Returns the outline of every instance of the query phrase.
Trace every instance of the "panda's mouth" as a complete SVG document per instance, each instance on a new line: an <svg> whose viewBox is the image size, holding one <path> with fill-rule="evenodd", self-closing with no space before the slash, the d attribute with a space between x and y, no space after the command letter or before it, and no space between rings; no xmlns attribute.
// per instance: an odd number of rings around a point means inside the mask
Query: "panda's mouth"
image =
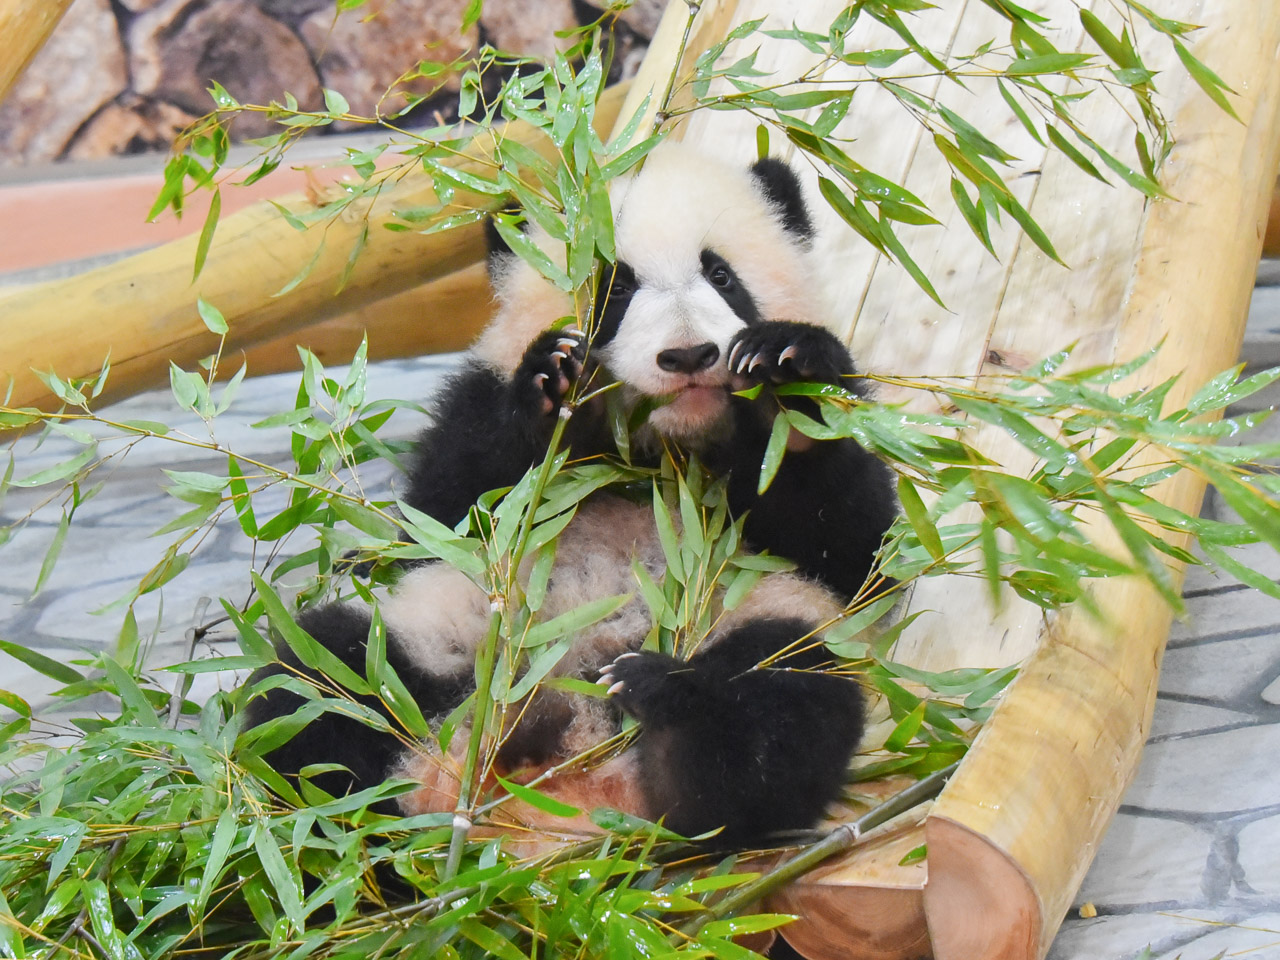
<svg viewBox="0 0 1280 960"><path fill-rule="evenodd" d="M659 406L649 415L648 422L658 433L680 441L693 442L704 439L716 430L723 421L729 409L729 392L726 384L692 382L662 396Z"/></svg>

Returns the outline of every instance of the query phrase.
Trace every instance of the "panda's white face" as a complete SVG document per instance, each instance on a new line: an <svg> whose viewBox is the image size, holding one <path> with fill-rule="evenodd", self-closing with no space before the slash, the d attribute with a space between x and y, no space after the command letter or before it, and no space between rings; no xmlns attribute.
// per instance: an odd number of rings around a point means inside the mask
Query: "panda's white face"
<svg viewBox="0 0 1280 960"><path fill-rule="evenodd" d="M650 415L649 424L659 433L687 443L712 435L728 413L731 384L727 361L731 341L746 325L761 320L823 321L807 238L786 224L786 212L770 200L765 184L745 166L724 163L670 141L652 152L639 173L616 180L609 191L615 219L616 270L601 280L594 317L588 320L595 356L635 401L647 397L667 401ZM476 353L498 369L512 370L526 345L558 318L572 311L572 302L538 277L531 267L513 258L498 277L499 312L476 346ZM556 256L555 244L539 231L533 232L549 255Z"/></svg>
<svg viewBox="0 0 1280 960"><path fill-rule="evenodd" d="M813 299L807 240L786 228L780 211L769 201L760 182L747 169L723 164L669 143L653 153L639 174L618 181L610 192L615 216L616 271L601 280L596 313L595 341L602 363L633 395L669 399L649 416L649 424L662 435L692 442L713 432L728 412L731 383L727 360L731 341L744 327L761 319L821 320Z"/></svg>

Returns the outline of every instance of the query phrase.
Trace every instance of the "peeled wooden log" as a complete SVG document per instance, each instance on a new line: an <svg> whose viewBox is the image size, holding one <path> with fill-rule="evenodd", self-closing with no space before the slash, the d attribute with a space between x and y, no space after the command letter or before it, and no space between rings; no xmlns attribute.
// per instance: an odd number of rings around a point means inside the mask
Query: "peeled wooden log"
<svg viewBox="0 0 1280 960"><path fill-rule="evenodd" d="M363 338L368 338L368 356L371 361L398 359L465 349L493 313L492 293L485 264L475 264L430 282L358 307L349 312L247 349L245 359L252 376L301 369L297 346L308 348L326 365L348 363ZM226 364L224 371L230 375L234 368Z"/></svg>
<svg viewBox="0 0 1280 960"><path fill-rule="evenodd" d="M920 138L920 129L881 89L861 89L848 119L837 130L858 162L903 182L944 220L944 228L903 229L902 239L950 309L933 304L902 270L874 252L818 201L818 251L828 261L829 294L839 313L836 324L864 371L888 375L961 375L975 382L1019 370L1075 341L1074 363L1084 366L1130 360L1163 341L1161 353L1124 388L1137 389L1183 374L1168 403L1174 408L1237 356L1280 154L1280 76L1272 59L1280 40L1280 10L1248 0L1165 0L1160 15L1207 26L1192 36L1194 52L1242 93L1232 100L1243 124L1219 110L1178 66L1172 50L1151 48L1165 112L1179 141L1166 167L1166 187L1179 201L1149 202L1130 188L1101 185L1025 134L995 90L925 81L915 88L945 103L1021 158L1001 174L1054 242L1070 271L1049 259L1011 222L992 232L998 260L980 248L949 198L951 171ZM952 576L917 583L908 612L927 611L902 635L894 659L928 670L1023 663L1022 671L927 818L893 839L895 853L927 841L927 864L900 865L879 846L857 850L774 896L765 908L802 917L782 934L811 960L936 957L940 960L1031 960L1044 955L1134 771L1148 728L1171 610L1143 580L1105 580L1093 591L1103 622L1072 609L1054 616L1012 596L993 612L984 582ZM911 27L924 46L965 51L1008 28L992 10L972 3L927 11ZM728 156L753 156L757 120L743 114L705 111L690 118L676 134ZM1120 157L1131 149L1132 129L1116 103L1097 96L1074 107L1084 129ZM964 437L1010 470L1032 466L1026 454L995 429L973 426ZM759 45L758 70L788 70L806 54L752 38L724 55L728 63ZM703 15L740 22L769 14L790 25L773 0L704 5ZM1194 515L1204 484L1188 474L1157 489L1161 500ZM863 17L846 50L894 47L901 42ZM823 0L796 17L801 28L820 29L844 3ZM1033 13L1061 15L1061 3L1024 2ZM1059 41L1061 50L1087 44L1078 27ZM881 396L927 406L929 398L884 391ZM1105 20L1115 14L1108 3L1093 3L1092 11ZM673 56L655 40L649 57ZM1104 549L1112 543L1109 531L1097 532Z"/></svg>
<svg viewBox="0 0 1280 960"><path fill-rule="evenodd" d="M0 101L2 101L10 88L42 46L70 5L73 0L0 0L0 37L4 38L5 56L0 57Z"/></svg>
<svg viewBox="0 0 1280 960"><path fill-rule="evenodd" d="M436 201L428 176L414 173L385 188L375 202L304 231L294 230L271 204L259 203L223 220L217 228L203 271L194 284L191 279L198 237L187 237L72 278L25 288L6 297L0 317L0 339L5 345L0 377L13 377L12 405L52 406L56 401L30 369L53 370L65 378L93 375L110 352L113 371L103 398L108 401L166 381L169 361L190 366L217 344L195 311L198 296L217 306L228 320L227 351L244 349L471 266L485 256L480 225L427 235L384 229L397 209L429 205ZM549 157L554 149L541 133L523 122L513 122L493 135L515 139ZM627 90L621 85L604 93L596 111L600 129L610 129ZM316 209L305 195L281 198L281 205L300 215ZM340 290L340 281L367 222L369 239ZM453 204L483 207L492 200L456 192ZM461 161L461 169L482 169L485 143L474 144L476 159ZM309 272L288 293L281 293L310 264Z"/></svg>
<svg viewBox="0 0 1280 960"><path fill-rule="evenodd" d="M1280 257L1280 181L1278 181L1271 198L1267 223L1263 243L1262 252L1265 257Z"/></svg>

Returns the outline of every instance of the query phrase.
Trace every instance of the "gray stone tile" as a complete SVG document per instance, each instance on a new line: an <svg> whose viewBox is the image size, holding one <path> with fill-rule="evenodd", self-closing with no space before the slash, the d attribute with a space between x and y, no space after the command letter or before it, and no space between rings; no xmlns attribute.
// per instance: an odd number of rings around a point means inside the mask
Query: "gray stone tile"
<svg viewBox="0 0 1280 960"><path fill-rule="evenodd" d="M1241 707L1240 701L1257 688L1260 682L1271 678L1280 668L1280 637L1274 631L1263 635L1231 640L1225 640L1171 649L1166 652L1158 686L1162 693L1199 697Z"/></svg>
<svg viewBox="0 0 1280 960"><path fill-rule="evenodd" d="M1280 599L1271 598L1257 591L1247 590L1223 592L1193 598L1187 602L1188 616L1180 621L1175 621L1170 634L1170 642L1175 644L1186 639L1247 630L1265 626L1280 626Z"/></svg>
<svg viewBox="0 0 1280 960"><path fill-rule="evenodd" d="M1123 801L1127 806L1150 810L1173 811L1188 814L1215 815L1263 809L1280 800L1276 785L1277 771L1276 757L1280 755L1280 724L1267 724L1183 739L1163 741L1149 745L1144 752L1137 774Z"/></svg>
<svg viewBox="0 0 1280 960"><path fill-rule="evenodd" d="M1211 837L1203 829L1176 821L1122 813L1115 818L1101 844L1096 859L1077 896L1077 901L1111 905L1150 904L1192 900L1201 895L1201 879L1209 853Z"/></svg>
<svg viewBox="0 0 1280 960"><path fill-rule="evenodd" d="M1261 697L1266 703L1274 705L1280 705L1280 678L1269 684L1261 693Z"/></svg>
<svg viewBox="0 0 1280 960"><path fill-rule="evenodd" d="M1245 826L1239 831L1237 839L1239 848L1237 858L1243 873L1243 881L1247 888L1269 897L1280 897L1280 815L1257 820Z"/></svg>
<svg viewBox="0 0 1280 960"><path fill-rule="evenodd" d="M1193 946L1183 949L1173 948L1155 955L1152 960L1211 960L1218 957L1248 960L1275 960L1280 957L1280 913L1266 913L1227 923L1205 923L1209 933L1194 941ZM1191 911L1190 916L1199 916L1198 912Z"/></svg>
<svg viewBox="0 0 1280 960"><path fill-rule="evenodd" d="M1159 698L1156 703L1149 738L1155 739L1224 728L1254 721L1253 715L1223 708Z"/></svg>
<svg viewBox="0 0 1280 960"><path fill-rule="evenodd" d="M189 626L199 598L225 596L236 602L248 593L249 578L246 566L241 560L231 560L189 569L162 589L138 598L133 606L139 629L144 635L154 632L163 604L163 621L160 625L159 637L164 640L181 636ZM41 610L36 626L40 633L96 644L102 650L115 641L124 610L116 609L96 615L92 612L123 597L152 564L145 564L139 574L136 570L115 580L56 595ZM159 556L158 551L150 557L153 564Z"/></svg>
<svg viewBox="0 0 1280 960"><path fill-rule="evenodd" d="M1172 948L1196 941L1209 933L1204 924L1191 919L1154 912L1103 916L1083 920L1074 912L1064 923L1047 956L1047 960L1133 960L1149 945L1155 950ZM1184 954L1185 960L1208 960L1212 953L1201 957L1197 952ZM1211 917L1222 916L1211 911L1197 911L1196 916Z"/></svg>

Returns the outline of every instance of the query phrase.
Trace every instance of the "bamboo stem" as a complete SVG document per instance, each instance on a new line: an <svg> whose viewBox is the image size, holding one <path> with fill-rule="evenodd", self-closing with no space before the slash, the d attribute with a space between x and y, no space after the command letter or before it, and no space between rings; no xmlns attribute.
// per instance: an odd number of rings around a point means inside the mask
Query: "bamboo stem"
<svg viewBox="0 0 1280 960"><path fill-rule="evenodd" d="M694 937L707 923L739 912L752 906L763 898L811 871L832 857L848 851L858 843L866 833L939 794L959 767L960 761L956 762L922 779L871 810L855 821L841 825L820 840L720 901L681 930L684 936Z"/></svg>
<svg viewBox="0 0 1280 960"><path fill-rule="evenodd" d="M0 103L4 100L9 90L42 47L71 4L72 0L0 0L0 37L4 38L5 55L0 58Z"/></svg>

